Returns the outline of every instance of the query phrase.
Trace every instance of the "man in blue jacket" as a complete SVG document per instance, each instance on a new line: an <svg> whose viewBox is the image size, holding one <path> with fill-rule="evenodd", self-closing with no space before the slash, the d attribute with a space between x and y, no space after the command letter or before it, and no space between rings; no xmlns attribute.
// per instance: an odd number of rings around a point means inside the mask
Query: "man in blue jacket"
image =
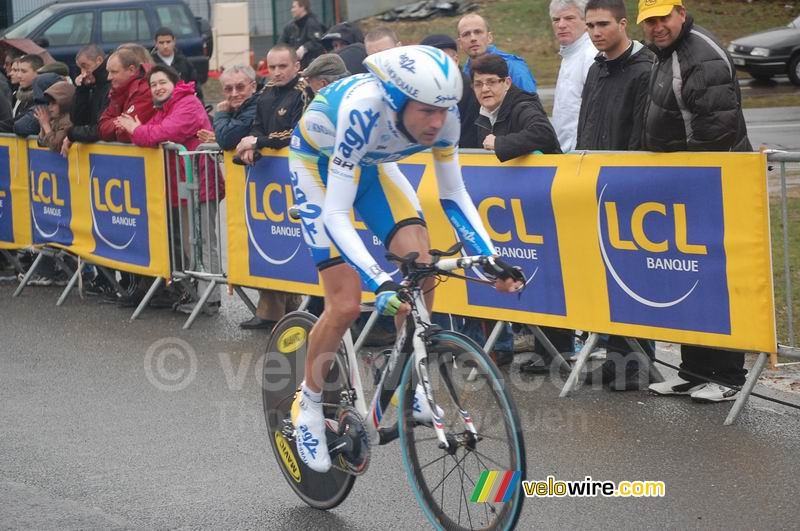
<svg viewBox="0 0 800 531"><path fill-rule="evenodd" d="M485 19L479 15L472 13L466 15L459 20L457 27L459 46L470 57L462 69L467 76L471 76L471 62L476 59L486 54L496 54L503 58L508 66L509 75L514 85L523 90L530 93L536 93L536 81L526 62L518 56L501 51L492 44L493 36Z"/></svg>
<svg viewBox="0 0 800 531"><path fill-rule="evenodd" d="M220 77L223 92L225 99L217 104L213 122L215 139L221 149L226 150L234 149L243 138L249 135L255 118L257 97L256 74L250 66L239 64L226 69ZM204 141L211 141L212 139L198 135Z"/></svg>

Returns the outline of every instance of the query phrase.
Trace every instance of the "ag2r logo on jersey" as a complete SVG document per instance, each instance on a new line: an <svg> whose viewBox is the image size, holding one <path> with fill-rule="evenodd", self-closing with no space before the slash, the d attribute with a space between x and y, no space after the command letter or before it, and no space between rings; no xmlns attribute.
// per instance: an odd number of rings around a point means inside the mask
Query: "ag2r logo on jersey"
<svg viewBox="0 0 800 531"><path fill-rule="evenodd" d="M705 167L602 167L597 186L599 244L606 271L611 320L615 322L725 334L731 331L725 253L721 174L719 168Z"/></svg>
<svg viewBox="0 0 800 531"><path fill-rule="evenodd" d="M72 211L70 187L67 159L56 153L44 150L28 149L31 208L31 215L33 227L33 243L57 243L67 246L73 244L73 234L70 226L72 218Z"/></svg>
<svg viewBox="0 0 800 531"><path fill-rule="evenodd" d="M12 198L11 191L11 174L10 167L9 148L5 146L0 146L0 241L9 242L14 242Z"/></svg>
<svg viewBox="0 0 800 531"><path fill-rule="evenodd" d="M471 282L467 283L468 302L471 304L529 311L554 315L567 315L559 248L551 193L556 167L492 167L474 166L462 168L464 179L492 240L497 254L507 263L521 267L528 283L519 300L516 296L498 296L493 289Z"/></svg>
<svg viewBox="0 0 800 531"><path fill-rule="evenodd" d="M299 201L301 220L294 220L289 217L288 210L293 203L292 184L289 177L288 160L284 157L264 156L253 166L245 167L245 193L246 225L248 240L249 272L253 276L309 283L316 283L318 279L313 259L303 240L301 225L304 216L314 215L312 212L307 212Z"/></svg>
<svg viewBox="0 0 800 531"><path fill-rule="evenodd" d="M150 242L148 220L145 160L141 157L95 154L89 155L90 180L90 207L92 219L92 232L95 243L93 254L116 261L143 266L150 266Z"/></svg>

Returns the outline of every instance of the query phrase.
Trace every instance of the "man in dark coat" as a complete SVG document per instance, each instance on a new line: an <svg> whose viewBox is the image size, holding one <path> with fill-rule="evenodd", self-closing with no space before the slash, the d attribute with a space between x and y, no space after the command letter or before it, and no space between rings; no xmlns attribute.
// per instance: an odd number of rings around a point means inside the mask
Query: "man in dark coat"
<svg viewBox="0 0 800 531"><path fill-rule="evenodd" d="M259 95L256 105L256 115L249 136L244 137L237 146L237 154L245 164L253 164L255 152L263 148L279 149L288 147L292 132L313 95L299 75L300 67L294 48L285 44L278 44L268 51L267 61L271 79ZM247 321L240 323L242 329L271 329L284 314L297 308L301 299L296 295L273 290L259 290L259 301L255 316Z"/></svg>
<svg viewBox="0 0 800 531"><path fill-rule="evenodd" d="M155 38L155 46L151 53L151 55L155 64L165 64L170 66L180 74L181 79L185 82L195 82L195 91L198 97L203 101L203 96L197 73L194 67L191 63L176 46L176 38L173 31L169 28L165 27L161 27L156 31Z"/></svg>
<svg viewBox="0 0 800 531"><path fill-rule="evenodd" d="M589 0L584 13L589 36L599 53L589 70L582 94L576 149L622 151L641 149L644 108L647 102L647 91L654 54L642 44L627 38L627 14L624 0ZM639 367L639 354L632 354L624 336L610 336L606 342L607 360L596 370L590 373L590 382L603 383L612 391L638 390L649 384L649 366ZM649 357L654 357L653 342L639 340Z"/></svg>
<svg viewBox="0 0 800 531"><path fill-rule="evenodd" d="M256 115L257 103L259 95L256 90L256 74L250 66L240 64L225 69L220 78L225 99L216 106L216 111L213 122L214 130L214 138L221 149L226 150L234 149L244 137L249 135Z"/></svg>
<svg viewBox="0 0 800 531"><path fill-rule="evenodd" d="M367 55L362 32L357 25L351 22L344 22L331 27L328 31L322 38L323 43L327 49L340 56L351 74L365 73L367 70L362 64Z"/></svg>
<svg viewBox="0 0 800 531"><path fill-rule="evenodd" d="M654 57L653 52L639 42L630 40L627 35L627 15L624 0L589 0L586 11L586 21L589 35L594 45L600 52L595 59L595 64L591 66L583 89L576 149L599 150L640 150L648 85Z"/></svg>
<svg viewBox="0 0 800 531"><path fill-rule="evenodd" d="M501 162L538 151L542 153L561 153L555 133L536 94L528 93L514 86L508 74L508 66L503 58L495 54L487 54L472 60L472 85L481 107L476 123L478 139L483 148L494 152Z"/></svg>
<svg viewBox="0 0 800 531"><path fill-rule="evenodd" d="M640 0L638 22L642 24L647 40L653 44L656 60L649 86L649 101L645 118L644 149L661 152L694 151L751 151L741 106L741 95L733 62L722 46L705 30L695 25L680 0ZM697 402L714 402L734 400L739 391L716 383L705 383L694 375L712 378L717 381L737 386L745 383L744 353L706 347L683 345L681 369L677 377L667 381L650 385L649 390L660 395L689 395Z"/></svg>
<svg viewBox="0 0 800 531"><path fill-rule="evenodd" d="M312 12L309 0L293 0L291 6L292 20L285 26L278 42L287 44L295 48L303 70L307 68L314 59L326 51L320 40L326 31L325 27Z"/></svg>
<svg viewBox="0 0 800 531"><path fill-rule="evenodd" d="M76 57L76 62L81 72L75 79L76 91L71 116L73 126L68 133L67 140L62 148L62 154L66 154L71 142L93 143L100 140L98 125L99 120L109 101L109 94L111 87L107 74L105 57L102 49L96 45L90 44L80 50Z"/></svg>

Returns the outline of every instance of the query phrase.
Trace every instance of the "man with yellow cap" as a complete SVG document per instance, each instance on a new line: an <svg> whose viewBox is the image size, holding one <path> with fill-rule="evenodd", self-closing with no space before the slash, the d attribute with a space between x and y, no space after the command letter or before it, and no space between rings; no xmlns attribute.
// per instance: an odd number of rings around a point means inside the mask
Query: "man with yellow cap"
<svg viewBox="0 0 800 531"><path fill-rule="evenodd" d="M707 30L696 26L680 0L640 0L638 19L656 57L649 85L643 139L644 150L660 152L696 151L752 151L741 107L741 95L734 65L725 50ZM681 367L677 377L667 381L650 385L649 390L660 395L688 395L697 402L716 402L736 399L738 391L724 385L704 382L703 377L733 386L740 386L745 382L744 353L683 344Z"/></svg>

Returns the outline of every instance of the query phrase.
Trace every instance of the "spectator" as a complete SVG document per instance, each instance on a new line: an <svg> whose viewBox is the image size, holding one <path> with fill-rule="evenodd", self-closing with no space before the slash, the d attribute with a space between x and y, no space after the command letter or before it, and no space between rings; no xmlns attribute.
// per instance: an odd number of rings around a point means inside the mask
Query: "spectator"
<svg viewBox="0 0 800 531"><path fill-rule="evenodd" d="M30 54L20 57L16 64L17 65L15 74L12 74L18 87L15 94L15 104L13 110L14 119L15 121L27 112L34 104L33 83L37 75L37 70L44 64L40 56Z"/></svg>
<svg viewBox="0 0 800 531"><path fill-rule="evenodd" d="M98 124L103 113L109 102L109 94L111 87L107 74L105 57L102 49L96 45L90 44L81 49L76 56L76 63L80 69L80 73L75 79L76 91L71 116L73 126L69 131L62 147L62 154L66 155L72 142L94 143L100 140Z"/></svg>
<svg viewBox="0 0 800 531"><path fill-rule="evenodd" d="M117 120L123 113L141 123L147 123L155 113L152 97L147 77L150 66L145 67L141 62L137 52L130 48L122 48L110 55L106 64L108 80L112 86L109 95L109 102L98 121L98 132L101 140L131 143L131 138L127 129L120 126Z"/></svg>
<svg viewBox="0 0 800 531"><path fill-rule="evenodd" d="M401 42L398 38L394 30L386 26L380 26L371 30L365 35L364 40L365 49L367 56L392 48L402 46Z"/></svg>
<svg viewBox="0 0 800 531"><path fill-rule="evenodd" d="M626 151L641 149L641 141L644 111L654 54L640 43L629 39L627 35L627 14L624 0L588 0L585 17L590 38L600 52L589 71L583 91L578 130L577 149ZM607 360L589 375L589 382L603 382L613 391L636 390L649 383L649 367L641 367L639 354L632 354L624 337L611 335L606 342ZM638 340L650 358L654 357L654 344L650 341Z"/></svg>
<svg viewBox="0 0 800 531"><path fill-rule="evenodd" d="M214 131L201 130L198 135L202 142L217 142L221 149L226 150L234 149L243 138L248 135L252 127L256 112L256 107L258 96L256 92L256 75L254 70L249 66L239 64L226 69L220 77L225 99L217 105L213 123Z"/></svg>
<svg viewBox="0 0 800 531"><path fill-rule="evenodd" d="M648 85L654 54L640 43L627 37L627 12L623 0L589 0L586 9L586 22L590 38L600 52L591 66L583 89L578 128L577 149L604 150L640 150Z"/></svg>
<svg viewBox="0 0 800 531"><path fill-rule="evenodd" d="M638 23L642 24L646 39L651 42L656 58L649 85L649 101L646 109L643 142L644 149L660 152L695 151L752 151L741 106L741 95L735 67L722 45L706 30L696 25L680 0L642 0L639 4ZM745 382L744 353L706 347L683 345L681 368L677 377L667 381L650 385L649 389L658 395L690 395L693 400L701 402L714 402L734 400L739 392L726 386L704 382L696 376L712 378L726 384L739 386Z"/></svg>
<svg viewBox="0 0 800 531"><path fill-rule="evenodd" d="M320 40L327 30L312 11L309 0L293 0L291 4L291 12L293 19L285 26L278 42L294 47L301 63L301 68L307 68L315 58L326 51Z"/></svg>
<svg viewBox="0 0 800 531"><path fill-rule="evenodd" d="M63 80L62 76L52 73L46 73L44 74L36 75L33 82L33 101L23 114L18 114L14 121L13 129L15 134L25 137L39 134L40 130L39 122L37 118L37 108L48 106L48 101L44 92L54 84Z"/></svg>
<svg viewBox="0 0 800 531"><path fill-rule="evenodd" d="M478 129L478 139L484 149L495 152L498 159L502 162L537 151L544 153L560 153L556 136L537 95L520 90L512 83L506 62L497 54L485 54L472 61L472 87L481 106L480 115L476 122Z"/></svg>
<svg viewBox="0 0 800 531"><path fill-rule="evenodd" d="M0 95L0 132L11 132L13 128L13 117L11 103L10 99Z"/></svg>
<svg viewBox="0 0 800 531"><path fill-rule="evenodd" d="M22 53L13 48L8 48L5 50L2 70L2 79L0 79L0 93L8 98L11 106L13 107L14 103L13 93L17 90L17 85L12 78L12 68L14 64L22 54ZM6 83L2 83L3 79Z"/></svg>
<svg viewBox="0 0 800 531"><path fill-rule="evenodd" d="M272 79L261 93L257 102L256 115L250 135L243 138L237 146L237 153L246 164L253 164L255 151L265 147L275 149L288 147L292 132L311 98L311 94L299 75L300 65L293 48L283 44L277 44L267 53L267 60ZM277 321L287 312L296 309L300 301L297 295L270 290L260 290L257 310L254 317L239 324L242 329L271 329Z"/></svg>
<svg viewBox="0 0 800 531"><path fill-rule="evenodd" d="M468 90L471 85L471 81L468 75L462 71L463 85L465 88L461 99L458 104L459 113L461 120L461 132L459 146L463 148L480 148L482 144L478 141L477 134L478 129L474 125L478 117L480 106L473 90ZM445 34L434 34L426 37L419 43L422 45L428 45L442 50L446 53L458 64L459 62L458 47L454 39Z"/></svg>
<svg viewBox="0 0 800 531"><path fill-rule="evenodd" d="M125 130L136 146L153 147L165 142L175 142L193 151L200 143L196 133L201 129L210 129L211 125L202 103L196 96L194 84L181 82L177 71L165 65L154 65L147 76L152 95L152 102L157 111L147 123L143 124L134 116L125 113L116 118L116 126ZM221 273L213 269L219 261L217 250L217 204L224 196L224 181L214 179L219 173L209 158L200 158L197 168L199 175L201 232L203 239L203 272ZM178 197L178 179L185 180L185 168L182 160L177 162L178 156L168 157L172 179L169 185L173 212L179 211L176 207L182 206ZM221 304L219 289L213 291L204 309L206 313L213 314L218 312ZM179 311L190 314L195 306L190 300L175 307ZM208 283L200 280L199 289L204 290ZM187 214L187 210L180 208L181 215ZM177 225L173 220L173 228Z"/></svg>
<svg viewBox="0 0 800 531"><path fill-rule="evenodd" d="M196 70L191 63L176 46L176 38L173 31L167 27L161 27L156 31L155 38L155 46L151 54L154 64L164 64L171 67L179 73L181 79L187 83L194 82L197 96L203 101L203 97Z"/></svg>
<svg viewBox="0 0 800 531"><path fill-rule="evenodd" d="M63 81L66 81L72 84L72 80L69 76L69 67L65 63L56 61L44 65L37 70L38 74L52 73L56 74L61 77Z"/></svg>
<svg viewBox="0 0 800 531"><path fill-rule="evenodd" d="M347 70L343 60L337 54L323 54L316 59L304 70L300 73L311 90L315 95L326 86L338 80L351 75Z"/></svg>
<svg viewBox="0 0 800 531"><path fill-rule="evenodd" d="M117 47L116 51L127 50L132 52L141 65L154 65L155 63L151 54L145 47L137 43L123 43Z"/></svg>
<svg viewBox="0 0 800 531"><path fill-rule="evenodd" d="M583 88L589 69L594 62L597 51L587 33L584 15L587 0L551 0L550 12L554 34L560 45L559 53L562 59L555 88L552 123L557 134L562 151L566 153L575 149L577 134L578 119Z"/></svg>
<svg viewBox="0 0 800 531"><path fill-rule="evenodd" d="M328 50L331 50L342 58L349 72L353 74L365 73L366 69L362 63L367 56L366 49L363 43L363 36L361 31L356 24L349 22L345 22L331 27L327 33L322 37L322 41Z"/></svg>
<svg viewBox="0 0 800 531"><path fill-rule="evenodd" d="M466 15L460 19L457 26L458 38L462 51L467 54L469 58L463 69L468 76L471 74L471 62L481 56L489 53L498 55L506 61L512 82L519 88L530 93L536 93L536 81L526 62L518 56L501 51L493 45L493 35L486 20L479 15L472 13Z"/></svg>
<svg viewBox="0 0 800 531"><path fill-rule="evenodd" d="M40 127L38 141L39 147L46 147L52 151L59 152L71 126L70 113L75 93L75 88L71 83L64 81L58 81L45 90L44 96L48 103L47 107L43 106L36 106L34 113Z"/></svg>

